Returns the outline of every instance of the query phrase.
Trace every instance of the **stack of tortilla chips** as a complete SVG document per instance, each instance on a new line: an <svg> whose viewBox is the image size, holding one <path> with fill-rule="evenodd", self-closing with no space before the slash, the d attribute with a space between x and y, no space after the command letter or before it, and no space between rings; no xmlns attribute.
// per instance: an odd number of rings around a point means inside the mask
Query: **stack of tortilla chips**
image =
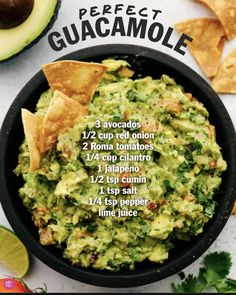
<svg viewBox="0 0 236 295"><path fill-rule="evenodd" d="M87 106L94 93L97 86L107 68L103 65L99 64L73 61L58 61L60 62L51 63L43 66L43 70L49 84L54 93L54 95L44 117L42 118L25 109L22 109L22 118L25 135L29 150L30 164L30 171L36 171L40 166L41 158L46 151L50 150L57 140L58 134L67 130L75 125L81 117L88 115L88 108Z"/></svg>
<svg viewBox="0 0 236 295"><path fill-rule="evenodd" d="M236 49L220 64L223 51L226 40L230 40L236 37L236 0L196 0L202 3L212 10L215 15L216 15L217 19L209 18L201 18L189 20L178 24L176 26L177 31L189 35L193 38L193 42L189 44L189 49L193 56L199 64L206 76L212 79L212 85L216 92L221 93L229 93L236 94Z"/></svg>

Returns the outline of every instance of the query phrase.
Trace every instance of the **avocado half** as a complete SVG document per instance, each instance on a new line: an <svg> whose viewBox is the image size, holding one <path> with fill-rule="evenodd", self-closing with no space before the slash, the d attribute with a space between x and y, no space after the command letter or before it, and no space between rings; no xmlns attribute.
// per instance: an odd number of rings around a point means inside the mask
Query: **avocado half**
<svg viewBox="0 0 236 295"><path fill-rule="evenodd" d="M59 8L61 4L61 0L34 0L34 5L31 13L27 19L21 24L13 28L5 29L0 29L0 62L4 61L16 55L35 44L38 41L46 34L53 24L57 18Z"/></svg>

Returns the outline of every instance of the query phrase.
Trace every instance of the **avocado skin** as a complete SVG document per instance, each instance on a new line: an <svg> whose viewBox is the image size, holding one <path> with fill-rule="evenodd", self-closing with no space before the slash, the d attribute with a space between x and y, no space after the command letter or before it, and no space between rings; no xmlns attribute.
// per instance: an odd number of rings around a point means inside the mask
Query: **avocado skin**
<svg viewBox="0 0 236 295"><path fill-rule="evenodd" d="M46 27L42 33L35 39L29 44L25 47L19 52L14 55L13 55L8 58L1 61L0 60L0 64L1 64L10 60L16 57L26 50L28 49L40 41L41 37L42 39L52 27L56 20L57 20L60 7L61 7L62 0L58 0L54 13L51 19Z"/></svg>

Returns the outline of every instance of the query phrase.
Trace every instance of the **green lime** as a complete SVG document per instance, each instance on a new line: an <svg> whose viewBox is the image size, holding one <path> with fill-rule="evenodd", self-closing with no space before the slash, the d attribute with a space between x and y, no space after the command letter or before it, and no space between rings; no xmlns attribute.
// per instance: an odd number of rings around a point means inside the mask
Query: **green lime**
<svg viewBox="0 0 236 295"><path fill-rule="evenodd" d="M13 232L1 226L0 227L0 265L7 269L7 271L9 271L16 276L20 278L24 277L28 271L29 267L29 255L27 250L25 246Z"/></svg>

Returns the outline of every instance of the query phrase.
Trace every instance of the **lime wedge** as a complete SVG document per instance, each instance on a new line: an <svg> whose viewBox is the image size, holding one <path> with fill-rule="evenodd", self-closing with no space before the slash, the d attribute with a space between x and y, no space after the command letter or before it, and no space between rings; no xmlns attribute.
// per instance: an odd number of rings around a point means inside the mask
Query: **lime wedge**
<svg viewBox="0 0 236 295"><path fill-rule="evenodd" d="M6 270L10 272L14 275L20 278L24 277L27 272L28 272L29 266L29 255L27 250L25 246L13 232L5 228L0 226L0 266L2 266L7 269Z"/></svg>

